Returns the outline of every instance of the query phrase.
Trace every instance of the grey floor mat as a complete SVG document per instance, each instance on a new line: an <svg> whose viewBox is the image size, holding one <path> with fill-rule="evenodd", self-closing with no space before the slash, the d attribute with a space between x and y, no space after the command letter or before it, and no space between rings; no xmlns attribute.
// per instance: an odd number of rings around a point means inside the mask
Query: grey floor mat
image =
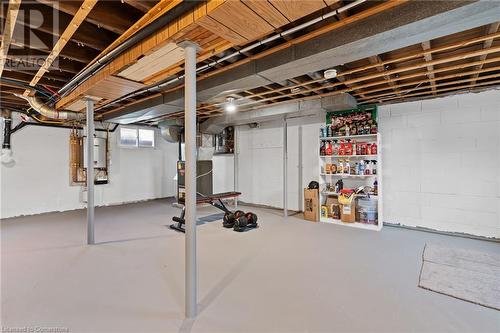
<svg viewBox="0 0 500 333"><path fill-rule="evenodd" d="M419 281L419 287L440 293L497 310L500 310L500 253L487 253L463 249L451 248L434 245L426 245L424 249L422 260L423 260Z"/></svg>

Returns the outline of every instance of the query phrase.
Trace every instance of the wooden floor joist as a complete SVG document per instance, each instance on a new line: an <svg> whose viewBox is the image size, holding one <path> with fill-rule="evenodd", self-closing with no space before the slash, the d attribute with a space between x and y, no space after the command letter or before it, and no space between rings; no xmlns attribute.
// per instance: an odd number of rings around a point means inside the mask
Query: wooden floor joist
<svg viewBox="0 0 500 333"><path fill-rule="evenodd" d="M10 46L14 29L21 4L21 0L10 0L8 6L7 13L3 29L2 39L0 47L0 76L1 78L7 60L7 56Z"/></svg>
<svg viewBox="0 0 500 333"><path fill-rule="evenodd" d="M487 35L493 34L497 32L500 26L500 22L496 22L491 24L487 27L487 32L486 30ZM492 39L488 39L483 42L483 48L486 49L491 47L493 43L494 40ZM487 58L487 54L486 54L479 56L479 60L484 60ZM479 65L477 69L481 69L483 65ZM474 84L475 82L476 81L472 81L471 84Z"/></svg>
<svg viewBox="0 0 500 333"><path fill-rule="evenodd" d="M52 50L29 84L29 85L33 87L37 85L40 80L49 69L52 65L52 64L59 55L61 51L72 36L94 7L98 0L85 0L82 4L70 23L66 28L61 36L54 46ZM24 94L27 95L31 92L27 89Z"/></svg>

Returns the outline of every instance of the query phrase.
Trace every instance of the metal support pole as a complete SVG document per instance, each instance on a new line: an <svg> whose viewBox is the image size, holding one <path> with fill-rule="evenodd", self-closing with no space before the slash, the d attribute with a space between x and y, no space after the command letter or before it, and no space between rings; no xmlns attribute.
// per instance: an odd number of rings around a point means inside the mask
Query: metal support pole
<svg viewBox="0 0 500 333"><path fill-rule="evenodd" d="M233 132L234 137L233 158L233 179L234 191L237 192L238 190L238 157L239 153L238 142L238 127L234 125L234 134ZM234 198L234 204L235 210L238 206L238 198L236 195Z"/></svg>
<svg viewBox="0 0 500 333"><path fill-rule="evenodd" d="M185 196L185 288L185 314L187 318L194 318L197 314L197 274L196 251L196 62L197 44L187 41L178 44L185 50L185 187L186 191Z"/></svg>
<svg viewBox="0 0 500 333"><path fill-rule="evenodd" d="M86 135L87 139L87 147L86 145L87 152L86 157L87 173L86 177L87 183L87 243L90 245L95 244L94 231L94 101L90 99L87 100L86 115L86 126L87 131Z"/></svg>
<svg viewBox="0 0 500 333"><path fill-rule="evenodd" d="M283 209L284 217L288 217L287 198L287 145L287 122L285 117L283 124Z"/></svg>
<svg viewBox="0 0 500 333"><path fill-rule="evenodd" d="M298 206L300 211L303 211L303 192L304 194L303 187L303 151L302 136L303 130L302 125L299 125L298 130L298 194L299 192L298 199Z"/></svg>

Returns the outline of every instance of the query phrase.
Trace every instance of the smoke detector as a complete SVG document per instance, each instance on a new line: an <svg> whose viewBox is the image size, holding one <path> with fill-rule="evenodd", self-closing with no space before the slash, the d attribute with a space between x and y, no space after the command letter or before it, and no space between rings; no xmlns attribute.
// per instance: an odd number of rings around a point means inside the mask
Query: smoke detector
<svg viewBox="0 0 500 333"><path fill-rule="evenodd" d="M335 69L329 69L324 71L324 78L327 79L335 78L337 75L337 70Z"/></svg>
<svg viewBox="0 0 500 333"><path fill-rule="evenodd" d="M292 94L300 93L299 92L303 89L300 87L293 87L295 88L291 88L290 91Z"/></svg>

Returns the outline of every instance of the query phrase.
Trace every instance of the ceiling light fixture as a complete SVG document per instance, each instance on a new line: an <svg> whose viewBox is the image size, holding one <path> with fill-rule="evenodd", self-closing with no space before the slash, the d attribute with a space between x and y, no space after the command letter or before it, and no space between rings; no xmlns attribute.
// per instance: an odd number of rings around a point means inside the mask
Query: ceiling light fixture
<svg viewBox="0 0 500 333"><path fill-rule="evenodd" d="M327 79L335 78L337 75L337 70L335 69L329 69L324 71L324 78Z"/></svg>
<svg viewBox="0 0 500 333"><path fill-rule="evenodd" d="M226 103L224 108L226 112L231 113L235 112L236 110L236 105L233 97L227 97L226 99Z"/></svg>

